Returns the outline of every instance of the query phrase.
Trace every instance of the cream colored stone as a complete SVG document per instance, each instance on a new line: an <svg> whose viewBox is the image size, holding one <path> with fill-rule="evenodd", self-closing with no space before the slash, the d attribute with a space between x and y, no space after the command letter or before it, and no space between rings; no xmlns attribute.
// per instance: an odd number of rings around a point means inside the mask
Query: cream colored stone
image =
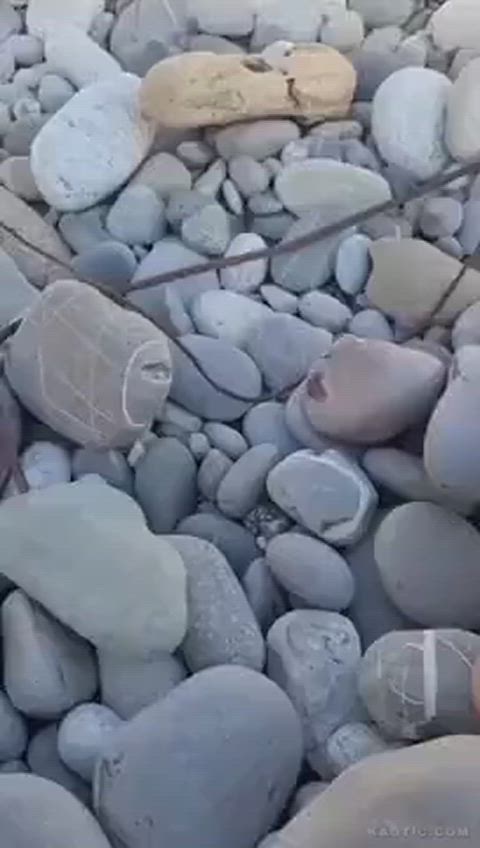
<svg viewBox="0 0 480 848"><path fill-rule="evenodd" d="M157 121L160 125L176 127L196 127L212 125L226 125L240 120L280 116L317 118L343 116L348 112L356 83L356 75L351 63L335 50L322 45L293 46L287 57L273 67L261 56L219 55L204 53L187 53L168 58L154 66L145 77L140 94L142 111L145 117Z"/></svg>
<svg viewBox="0 0 480 848"><path fill-rule="evenodd" d="M444 253L433 245L419 239L403 239L381 238L373 244L370 250L374 267L366 289L367 296L371 304L407 328L413 328L430 322L434 315L436 325L449 326L465 309L480 298L480 273L472 268L468 269L448 297L447 292L463 266L458 260Z"/></svg>

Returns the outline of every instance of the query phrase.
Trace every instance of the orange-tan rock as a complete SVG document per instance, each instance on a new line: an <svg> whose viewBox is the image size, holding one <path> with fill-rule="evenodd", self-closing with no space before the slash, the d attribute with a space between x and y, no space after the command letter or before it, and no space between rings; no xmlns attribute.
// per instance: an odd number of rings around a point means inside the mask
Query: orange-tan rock
<svg viewBox="0 0 480 848"><path fill-rule="evenodd" d="M156 65L147 73L140 90L141 108L144 116L164 126L185 128L228 124L243 120L279 116L286 116L313 119L344 116L349 110L356 83L355 70L348 60L335 50L322 45L294 45L281 60L271 64L262 56L218 55L211 53L187 53L167 58Z"/></svg>

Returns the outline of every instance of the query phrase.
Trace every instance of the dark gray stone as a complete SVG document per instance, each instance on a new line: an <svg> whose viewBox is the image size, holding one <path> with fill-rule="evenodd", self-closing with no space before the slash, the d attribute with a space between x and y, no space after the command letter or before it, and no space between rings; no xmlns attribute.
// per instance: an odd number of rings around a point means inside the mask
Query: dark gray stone
<svg viewBox="0 0 480 848"><path fill-rule="evenodd" d="M256 505L264 493L267 475L279 460L279 454L275 445L261 444L250 448L227 472L220 483L217 494L217 504L222 513L232 518L244 518Z"/></svg>
<svg viewBox="0 0 480 848"><path fill-rule="evenodd" d="M133 473L124 456L119 450L105 450L90 448L80 448L74 452L72 463L74 479L89 474L98 474L110 485L129 494L133 494Z"/></svg>
<svg viewBox="0 0 480 848"><path fill-rule="evenodd" d="M257 558L249 565L244 575L242 582L243 588L263 633L267 631L276 619L287 612L287 604L266 563L264 558Z"/></svg>
<svg viewBox="0 0 480 848"><path fill-rule="evenodd" d="M183 518L193 511L196 501L196 465L189 450L178 439L164 438L152 442L144 455L135 467L135 495L145 513L148 522L153 532L158 534L171 532Z"/></svg>
<svg viewBox="0 0 480 848"><path fill-rule="evenodd" d="M204 539L215 545L224 555L237 576L241 578L250 563L259 556L259 550L255 543L253 535L240 524L230 520L219 514L196 513L181 521L177 528L177 533L184 535L189 535Z"/></svg>
<svg viewBox="0 0 480 848"><path fill-rule="evenodd" d="M72 260L72 266L76 272L79 279L84 278L109 286L115 291L122 294L128 291L138 263L134 254L128 246L120 242L114 241L104 241L82 252Z"/></svg>
<svg viewBox="0 0 480 848"><path fill-rule="evenodd" d="M21 756L26 748L28 738L28 734L26 722L23 716L15 708L8 696L4 691L0 690L0 761L7 761Z"/></svg>

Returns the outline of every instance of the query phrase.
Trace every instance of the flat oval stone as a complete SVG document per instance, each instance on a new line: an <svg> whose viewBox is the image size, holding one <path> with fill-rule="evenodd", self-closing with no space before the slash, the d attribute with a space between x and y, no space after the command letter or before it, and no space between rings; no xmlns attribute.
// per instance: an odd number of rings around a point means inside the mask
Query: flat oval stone
<svg viewBox="0 0 480 848"><path fill-rule="evenodd" d="M132 848L144 848L151 839L170 848L189 848L196 843L214 848L254 846L274 825L295 784L301 760L302 746L300 724L290 701L276 685L258 673L246 668L224 666L200 672L179 686L164 700L144 710L127 724L106 756L100 760L96 773L95 804L98 817L107 834L116 842L118 836ZM227 807L222 803L226 782L233 792ZM162 768L154 782L147 777L162 762Z"/></svg>
<svg viewBox="0 0 480 848"><path fill-rule="evenodd" d="M276 445L262 444L253 447L243 454L226 473L220 483L217 494L217 504L222 513L230 517L239 519L243 518L254 508L264 492L267 475L280 459Z"/></svg>
<svg viewBox="0 0 480 848"><path fill-rule="evenodd" d="M221 551L238 577L242 577L251 562L259 556L259 550L256 545L254 535L242 525L229 519L218 513L196 513L181 521L176 532L182 535L188 535L203 539L212 543Z"/></svg>
<svg viewBox="0 0 480 848"><path fill-rule="evenodd" d="M337 208L339 212L338 217L342 217L346 209L351 214L390 199L391 195L389 185L383 177L366 169L328 159L310 159L288 165L280 172L275 182L275 190L286 208L297 215L301 215L313 210L320 205Z"/></svg>
<svg viewBox="0 0 480 848"><path fill-rule="evenodd" d="M480 592L478 576L480 572L480 535L475 528L459 516L436 505L423 502L410 502L394 509L383 521L377 532L375 542L375 556L382 582L389 597L404 615L426 627L456 627L475 630L480 626Z"/></svg>

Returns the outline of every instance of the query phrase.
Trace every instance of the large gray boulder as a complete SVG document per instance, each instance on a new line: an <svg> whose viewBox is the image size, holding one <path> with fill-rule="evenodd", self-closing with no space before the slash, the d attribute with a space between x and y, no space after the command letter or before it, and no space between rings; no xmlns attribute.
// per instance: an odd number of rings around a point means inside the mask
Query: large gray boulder
<svg viewBox="0 0 480 848"><path fill-rule="evenodd" d="M104 484L90 481L57 485L13 498L2 504L0 512L0 570L54 616L98 647L146 659L159 652L174 650L182 640L186 626L186 600L185 571L180 556L168 543L150 533L136 504L125 494Z"/></svg>
<svg viewBox="0 0 480 848"><path fill-rule="evenodd" d="M196 845L212 848L253 848L275 823L296 781L302 753L300 725L289 699L272 682L250 669L224 666L202 671L183 683L164 700L144 710L124 727L109 751L98 763L94 791L95 807L99 820L115 844L123 844L129 848L150 848L155 845L171 848L191 848Z"/></svg>

